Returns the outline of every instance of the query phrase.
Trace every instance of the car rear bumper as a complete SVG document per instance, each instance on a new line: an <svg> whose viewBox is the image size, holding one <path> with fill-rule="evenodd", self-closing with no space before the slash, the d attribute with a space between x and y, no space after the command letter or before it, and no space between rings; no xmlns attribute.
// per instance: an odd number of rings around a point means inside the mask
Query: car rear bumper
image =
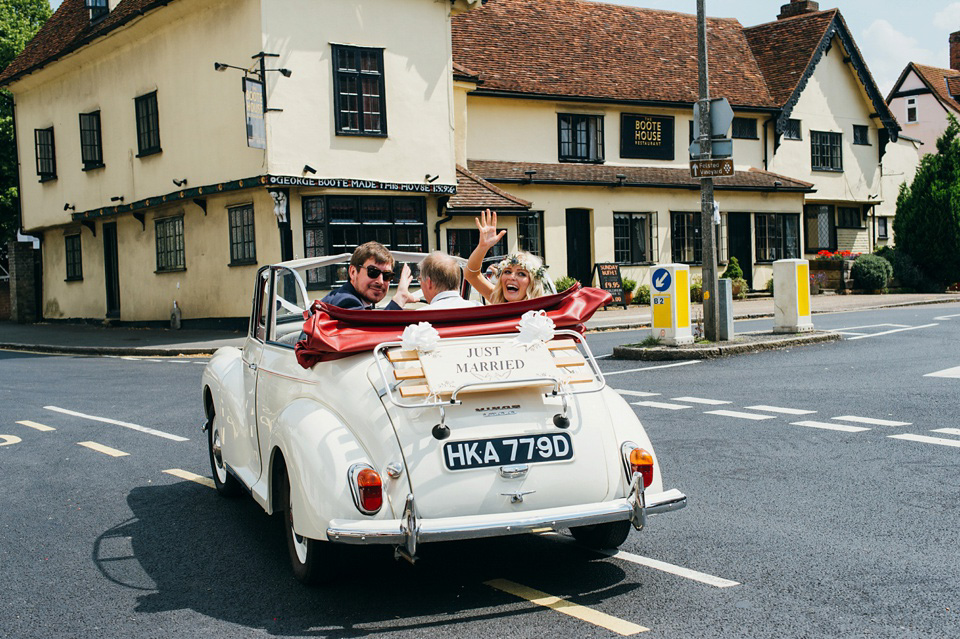
<svg viewBox="0 0 960 639"><path fill-rule="evenodd" d="M414 516L413 497L409 496L402 519L382 520L332 520L327 530L328 541L349 544L389 544L405 547L413 556L417 543L470 539L540 532L556 529L599 524L627 520L632 521L637 529L642 528L646 514L657 514L680 509L686 506L686 496L678 490L672 489L661 493L645 495L641 490L626 498L606 502L514 513L429 519L418 519Z"/></svg>

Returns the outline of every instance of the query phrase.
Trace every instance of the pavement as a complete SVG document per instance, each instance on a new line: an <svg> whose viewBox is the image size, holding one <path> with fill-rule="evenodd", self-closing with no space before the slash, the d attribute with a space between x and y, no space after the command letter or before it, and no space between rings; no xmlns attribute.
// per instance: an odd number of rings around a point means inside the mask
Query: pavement
<svg viewBox="0 0 960 639"><path fill-rule="evenodd" d="M0 325L0 350L6 350L79 355L146 356L192 356L209 355L222 346L242 346L245 333L221 330L171 329L79 324L64 322L24 324L2 321ZM824 294L811 297L812 313L817 314L940 303L960 302L960 293L939 294L834 295ZM619 330L649 327L651 316L649 307L631 306L626 309L618 307L599 311L586 323L588 331ZM734 316L736 320L773 317L774 307L772 296L734 301ZM702 304L692 304L691 318L702 317Z"/></svg>

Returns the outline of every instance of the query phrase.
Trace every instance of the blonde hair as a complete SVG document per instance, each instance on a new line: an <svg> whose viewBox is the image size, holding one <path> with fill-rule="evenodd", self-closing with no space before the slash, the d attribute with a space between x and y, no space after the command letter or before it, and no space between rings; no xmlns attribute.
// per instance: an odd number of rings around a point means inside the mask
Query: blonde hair
<svg viewBox="0 0 960 639"><path fill-rule="evenodd" d="M497 272L498 278L489 299L491 304L499 304L508 301L504 298L502 279L499 275L505 267L512 265L528 273L530 279L524 299L532 299L544 296L546 293L543 281L544 269L542 259L537 256L525 251L520 251L510 254L494 267Z"/></svg>

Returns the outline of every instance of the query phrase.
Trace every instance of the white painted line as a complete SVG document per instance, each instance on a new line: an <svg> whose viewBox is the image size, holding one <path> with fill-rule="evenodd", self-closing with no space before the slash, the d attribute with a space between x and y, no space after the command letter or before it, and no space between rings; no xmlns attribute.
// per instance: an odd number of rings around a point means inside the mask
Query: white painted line
<svg viewBox="0 0 960 639"><path fill-rule="evenodd" d="M714 411L705 411L705 414L713 414L723 416L753 420L759 420L774 419L775 417L771 415L763 415L751 413L745 413L736 411L722 410L716 410Z"/></svg>
<svg viewBox="0 0 960 639"><path fill-rule="evenodd" d="M17 423L34 429L42 432L55 431L56 429L52 427L46 425L31 421L27 420L17 421Z"/></svg>
<svg viewBox="0 0 960 639"><path fill-rule="evenodd" d="M960 440L949 439L911 434L901 434L888 436L890 438L926 443L948 446L955 447L960 447Z"/></svg>
<svg viewBox="0 0 960 639"><path fill-rule="evenodd" d="M161 431L131 423L90 415L53 406L44 406L45 409L73 416L91 420L120 426L175 441L189 441L189 439Z"/></svg>
<svg viewBox="0 0 960 639"><path fill-rule="evenodd" d="M836 330L826 329L832 332L842 335L861 336L868 335L863 333L848 331Z"/></svg>
<svg viewBox="0 0 960 639"><path fill-rule="evenodd" d="M960 317L960 314L954 314L952 315L948 315L935 317L932 319L939 320L948 320L953 318Z"/></svg>
<svg viewBox="0 0 960 639"><path fill-rule="evenodd" d="M631 404L636 406L656 408L671 410L687 409L692 407L686 405L674 404L665 402L645 401L640 401L636 402L631 402Z"/></svg>
<svg viewBox="0 0 960 639"><path fill-rule="evenodd" d="M594 359L603 359L608 358L612 356L612 352L607 354L599 355L594 355Z"/></svg>
<svg viewBox="0 0 960 639"><path fill-rule="evenodd" d="M138 357L128 356L120 356L119 358L124 360L133 361L139 361L142 359Z"/></svg>
<svg viewBox="0 0 960 639"><path fill-rule="evenodd" d="M671 398L675 401L681 401L691 403L709 405L719 405L730 404L730 401L718 400L701 398L684 396L684 397Z"/></svg>
<svg viewBox="0 0 960 639"><path fill-rule="evenodd" d="M813 414L818 411L798 409L780 407L765 405L754 405L745 407L748 409L792 415L798 415Z"/></svg>
<svg viewBox="0 0 960 639"><path fill-rule="evenodd" d="M938 326L937 322L925 325L902 328L898 328L886 331L848 338L848 341L880 336L906 331L915 330L937 326Z"/></svg>
<svg viewBox="0 0 960 639"><path fill-rule="evenodd" d="M621 371L604 372L604 376L607 377L614 375L625 374L629 373L668 368L683 366L699 363L701 360L689 360L670 364L625 370Z"/></svg>
<svg viewBox="0 0 960 639"><path fill-rule="evenodd" d="M618 550L605 550L600 552L605 555L672 574L720 588L725 588L740 585L738 582L718 577L658 560Z"/></svg>
<svg viewBox="0 0 960 639"><path fill-rule="evenodd" d="M21 438L13 435L0 435L0 446L5 446L12 445L22 442Z"/></svg>
<svg viewBox="0 0 960 639"><path fill-rule="evenodd" d="M214 482L211 478L198 475L182 469L168 469L161 472L174 476L212 488L216 488Z"/></svg>
<svg viewBox="0 0 960 639"><path fill-rule="evenodd" d="M660 393L626 390L620 389L615 389L617 393L621 395L637 397L650 397L662 395Z"/></svg>
<svg viewBox="0 0 960 639"><path fill-rule="evenodd" d="M793 422L790 424L794 425L846 432L856 432L869 431L871 428L844 425L824 422L805 420L806 421Z"/></svg>
<svg viewBox="0 0 960 639"><path fill-rule="evenodd" d="M846 415L848 416L838 416L831 419L845 421L881 426L907 426L912 424L909 422L904 422L871 418Z"/></svg>
<svg viewBox="0 0 960 639"><path fill-rule="evenodd" d="M960 366L951 368L927 374L923 376L930 377L957 378L960 378Z"/></svg>
<svg viewBox="0 0 960 639"><path fill-rule="evenodd" d="M935 429L931 431L934 432L946 434L956 435L960 436L960 429L954 428L942 428L940 429Z"/></svg>
<svg viewBox="0 0 960 639"><path fill-rule="evenodd" d="M78 442L78 445L80 445L98 452L114 457L130 456L128 453L91 441L87 441L85 442Z"/></svg>

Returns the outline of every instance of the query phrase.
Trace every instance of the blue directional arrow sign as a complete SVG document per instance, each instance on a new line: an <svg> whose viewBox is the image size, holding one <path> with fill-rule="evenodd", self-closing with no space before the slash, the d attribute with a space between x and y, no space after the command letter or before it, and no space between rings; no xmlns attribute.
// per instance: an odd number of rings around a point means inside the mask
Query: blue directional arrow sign
<svg viewBox="0 0 960 639"><path fill-rule="evenodd" d="M662 268L657 268L652 275L652 282L656 291L661 292L667 291L670 287L671 283L671 276L669 270Z"/></svg>

